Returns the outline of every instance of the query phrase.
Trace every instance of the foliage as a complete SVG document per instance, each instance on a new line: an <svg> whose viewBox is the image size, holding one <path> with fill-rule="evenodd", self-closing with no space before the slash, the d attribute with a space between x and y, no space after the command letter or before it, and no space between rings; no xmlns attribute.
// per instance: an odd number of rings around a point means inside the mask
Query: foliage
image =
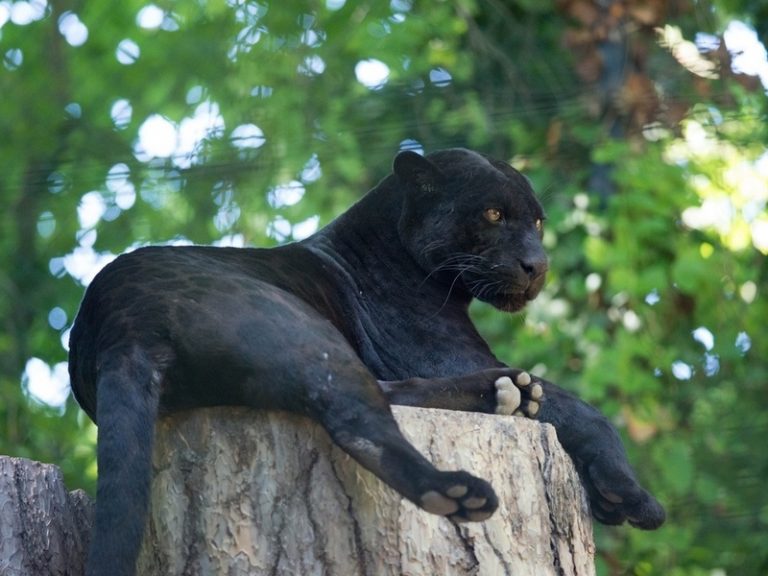
<svg viewBox="0 0 768 576"><path fill-rule="evenodd" d="M54 383L64 367L66 336L83 290L96 268L121 251L149 242L269 244L302 237L338 214L385 173L399 147L469 146L513 161L540 189L549 216L545 240L553 258L548 289L524 316L510 318L478 305L472 311L500 357L571 388L612 416L624 434L642 480L669 506L669 524L657 533L605 528L598 531L599 568L603 574L761 574L768 571L768 509L760 487L768 471L768 458L759 443L768 431L768 417L761 406L768 390L768 345L764 338L768 177L765 123L766 98L752 78L732 73L727 49L700 54L693 64L680 58L687 44L658 43L656 28L671 25L691 40L697 32L719 34L733 17L760 23L760 8L744 2L615 2L610 10L591 0L548 2L477 0L450 2L252 2L241 1L80 3L0 1L0 174L0 293L1 452L60 464L71 487L93 488L95 430L70 399L60 407L46 406L28 388L46 376ZM700 78L687 70L704 59L720 78ZM388 75L372 86L361 62Z"/></svg>

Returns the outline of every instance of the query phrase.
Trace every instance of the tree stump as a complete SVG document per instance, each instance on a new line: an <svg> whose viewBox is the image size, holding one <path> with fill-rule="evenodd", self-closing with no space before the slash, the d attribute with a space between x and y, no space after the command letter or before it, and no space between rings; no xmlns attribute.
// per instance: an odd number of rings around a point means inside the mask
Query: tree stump
<svg viewBox="0 0 768 576"><path fill-rule="evenodd" d="M82 490L67 492L59 468L53 465L40 463L21 458L0 457L0 576L80 576L84 571L84 565L93 517L93 504Z"/></svg>
<svg viewBox="0 0 768 576"><path fill-rule="evenodd" d="M235 408L213 408L186 412L161 419L157 425L151 514L139 564L138 574L180 576L219 574L246 575L444 575L594 575L594 549L589 511L577 473L550 426L519 418L397 407L393 410L405 434L439 469L464 469L491 482L500 498L500 509L486 522L457 525L421 510L398 495L334 445L320 426L297 416Z"/></svg>

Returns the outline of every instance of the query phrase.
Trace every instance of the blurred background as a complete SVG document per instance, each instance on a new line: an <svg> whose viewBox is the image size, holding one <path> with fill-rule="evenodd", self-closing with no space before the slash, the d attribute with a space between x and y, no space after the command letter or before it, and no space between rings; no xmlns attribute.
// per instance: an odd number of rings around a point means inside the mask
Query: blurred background
<svg viewBox="0 0 768 576"><path fill-rule="evenodd" d="M545 241L553 264L548 288L524 315L508 316L478 304L472 311L499 358L568 387L603 410L619 426L641 479L668 506L669 523L659 532L597 527L598 560L600 575L768 575L768 339L768 267L768 155L766 149L768 2L739 0L639 0L273 1L211 0L88 2L73 0L0 1L0 453L59 464L70 488L95 489L95 429L70 397L66 366L68 333L85 286L114 255L148 243L272 245L306 237L341 212L389 172L396 151L465 146L509 161L531 179L548 213Z"/></svg>

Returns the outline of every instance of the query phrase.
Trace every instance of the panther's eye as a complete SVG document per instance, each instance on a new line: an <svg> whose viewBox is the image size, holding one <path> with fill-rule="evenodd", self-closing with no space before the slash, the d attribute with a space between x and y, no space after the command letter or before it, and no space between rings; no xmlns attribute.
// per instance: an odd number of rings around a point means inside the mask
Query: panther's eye
<svg viewBox="0 0 768 576"><path fill-rule="evenodd" d="M542 232L543 228L543 220L541 219L536 219L535 224L535 226L538 232Z"/></svg>
<svg viewBox="0 0 768 576"><path fill-rule="evenodd" d="M499 209L493 208L489 208L484 211L484 216L489 222L494 223L499 223L502 219L502 213Z"/></svg>

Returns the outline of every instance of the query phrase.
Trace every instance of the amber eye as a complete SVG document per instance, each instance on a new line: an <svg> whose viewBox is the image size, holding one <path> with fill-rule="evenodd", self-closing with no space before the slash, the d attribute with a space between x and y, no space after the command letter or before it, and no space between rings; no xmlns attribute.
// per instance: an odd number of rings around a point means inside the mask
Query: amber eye
<svg viewBox="0 0 768 576"><path fill-rule="evenodd" d="M500 210L495 208L489 208L484 211L484 216L489 222L494 223L499 223L502 219L502 214Z"/></svg>
<svg viewBox="0 0 768 576"><path fill-rule="evenodd" d="M541 232L543 229L543 223L542 219L536 219L535 224L537 231Z"/></svg>

